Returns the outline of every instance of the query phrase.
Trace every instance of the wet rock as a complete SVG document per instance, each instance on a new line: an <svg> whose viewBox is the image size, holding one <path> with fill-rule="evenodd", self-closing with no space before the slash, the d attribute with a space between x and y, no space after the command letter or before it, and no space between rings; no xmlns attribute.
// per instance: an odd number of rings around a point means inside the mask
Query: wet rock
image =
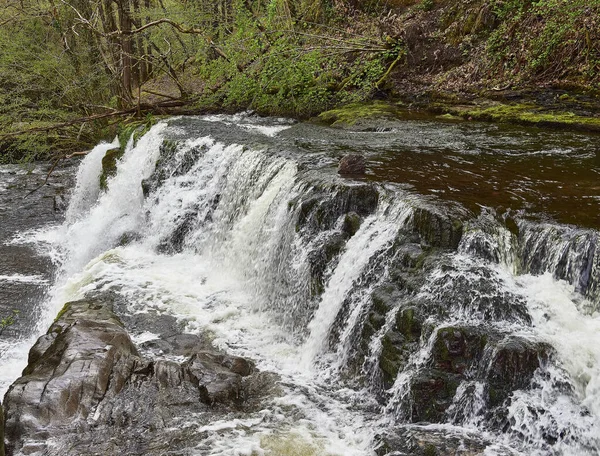
<svg viewBox="0 0 600 456"><path fill-rule="evenodd" d="M242 377L242 386L245 393L245 407L251 410L260 410L261 402L264 398L282 396L283 392L280 386L280 378L277 374L270 372L255 372L251 375Z"/></svg>
<svg viewBox="0 0 600 456"><path fill-rule="evenodd" d="M170 140L164 140L159 149L159 156L154 170L151 176L145 179L141 182L144 197L148 197L152 193L161 186L163 182L167 179L173 170L171 162L177 151L178 143Z"/></svg>
<svg viewBox="0 0 600 456"><path fill-rule="evenodd" d="M162 239L158 247L158 252L169 254L178 253L182 251L188 234L193 231L197 223L198 217L197 208L193 208L193 210L189 211L179 218L177 227L164 239Z"/></svg>
<svg viewBox="0 0 600 456"><path fill-rule="evenodd" d="M243 400L242 391L242 378L251 374L253 370L253 366L249 362L242 358L210 353L197 353L190 358L187 362L183 364L183 368L189 371L198 381L198 383L206 388L207 396L210 404L217 402L225 403L229 401L236 402Z"/></svg>
<svg viewBox="0 0 600 456"><path fill-rule="evenodd" d="M325 236L319 248L311 251L308 256L308 260L310 269L311 285L311 296L319 296L324 290L325 285L324 281L326 272L330 266L332 261L337 258L344 248L347 240L347 235L340 233L332 232L329 236Z"/></svg>
<svg viewBox="0 0 600 456"><path fill-rule="evenodd" d="M376 455L381 456L470 456L483 455L489 442L468 435L450 431L423 428L418 426L410 426L388 431L376 437L377 444Z"/></svg>
<svg viewBox="0 0 600 456"><path fill-rule="evenodd" d="M159 149L159 157L156 164L155 169L151 176L141 182L144 197L147 197L162 185L164 181L171 177L184 175L190 171L196 162L198 158L205 150L205 146L200 146L188 149L184 153L178 154L180 150L179 142L171 140L164 140Z"/></svg>
<svg viewBox="0 0 600 456"><path fill-rule="evenodd" d="M445 422L445 412L451 404L461 379L458 375L434 369L430 369L419 372L411 378L410 416L411 422L423 422L438 423Z"/></svg>
<svg viewBox="0 0 600 456"><path fill-rule="evenodd" d="M338 174L345 176L363 176L366 171L366 162L364 156L357 154L350 154L345 156L340 160L338 168Z"/></svg>
<svg viewBox="0 0 600 456"><path fill-rule="evenodd" d="M447 318L457 314L480 318L484 321L509 321L530 324L531 318L527 310L526 302L522 297L507 290L501 278L492 270L484 266L473 264L461 265L440 263L434 276L428 280L427 287L432 292L418 303L428 314L437 315L441 318Z"/></svg>
<svg viewBox="0 0 600 456"><path fill-rule="evenodd" d="M120 322L108 308L89 301L80 301L69 306L60 319L53 324L49 331L51 338L45 337L36 346L32 357L33 363L28 365L19 379L11 386L5 397L6 419L6 435L9 451L18 450L27 445L23 439L42 440L48 435L50 428L63 425L77 419L85 420L109 391L118 393L133 370L138 352Z"/></svg>
<svg viewBox="0 0 600 456"><path fill-rule="evenodd" d="M420 207L414 209L413 216L413 230L420 235L422 241L428 245L434 247L451 249L455 250L459 246L463 231L463 225L462 221L449 215L443 214L432 208L426 208Z"/></svg>
<svg viewBox="0 0 600 456"><path fill-rule="evenodd" d="M421 335L422 327L421 318L414 307L410 307L399 310L396 316L396 324L394 328L386 333L382 340L382 348L379 360L379 366L383 375L384 388L389 389L393 384L397 375L406 365L411 354L418 350L418 343Z"/></svg>
<svg viewBox="0 0 600 456"><path fill-rule="evenodd" d="M310 233L314 234L333 229L340 218L352 212L361 217L366 217L376 210L379 199L379 193L375 185L369 184L354 184L319 188L318 187L314 194L301 201L298 201L298 214L297 231L306 230Z"/></svg>
<svg viewBox="0 0 600 456"><path fill-rule="evenodd" d="M407 268L413 269L419 267L426 253L420 244L416 242L411 242L407 240L398 249L398 256L399 262L402 267Z"/></svg>
<svg viewBox="0 0 600 456"><path fill-rule="evenodd" d="M46 335L42 336L31 350L28 364L21 377L10 388L5 399L6 421L6 436L9 453L82 454L139 454L160 455L168 449L191 447L191 439L201 439L203 435L191 434L185 424L190 416L214 416L219 413L228 414L254 407L261 409L261 399L278 391L273 383L278 379L257 372L252 363L242 358L208 350L204 337L185 334L172 334L158 344L172 355L189 357L183 362L162 358L144 358L133 343L123 324L113 311L113 302L107 293L104 300L99 297L67 303ZM167 320L158 327L176 329ZM257 395L246 402L249 394Z"/></svg>
<svg viewBox="0 0 600 456"><path fill-rule="evenodd" d="M53 209L55 212L62 213L66 211L68 204L67 200L63 194L58 194L53 197Z"/></svg>
<svg viewBox="0 0 600 456"><path fill-rule="evenodd" d="M446 327L438 330L437 336L432 351L432 361L434 366L438 369L457 374L463 374L467 371L476 367L480 360L488 339L486 333L476 328L468 327Z"/></svg>
<svg viewBox="0 0 600 456"><path fill-rule="evenodd" d="M130 231L123 233L120 237L118 241L118 245L121 246L125 246L137 241L141 240L142 236L140 233L133 231Z"/></svg>
<svg viewBox="0 0 600 456"><path fill-rule="evenodd" d="M489 400L492 407L502 404L514 390L525 388L529 386L534 373L550 356L551 348L545 344L532 342L515 336L511 336L501 341L494 351L489 367L488 379L489 385Z"/></svg>
<svg viewBox="0 0 600 456"><path fill-rule="evenodd" d="M114 176L117 172L117 162L123 155L126 149L117 148L113 148L108 150L102 160L102 172L100 176L100 188L106 191L107 187L109 178Z"/></svg>
<svg viewBox="0 0 600 456"><path fill-rule="evenodd" d="M341 230L349 236L353 236L359 229L362 223L362 219L357 213L352 211L347 214L344 218L343 226Z"/></svg>

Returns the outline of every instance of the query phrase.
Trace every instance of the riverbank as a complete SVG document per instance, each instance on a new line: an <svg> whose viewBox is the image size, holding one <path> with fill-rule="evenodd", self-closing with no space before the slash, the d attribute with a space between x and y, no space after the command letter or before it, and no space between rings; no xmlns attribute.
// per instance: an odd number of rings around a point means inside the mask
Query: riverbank
<svg viewBox="0 0 600 456"><path fill-rule="evenodd" d="M330 3L301 0L248 1L214 5L169 0L168 8L155 9L139 6L109 11L115 17L100 24L82 19L102 16L93 5L74 19L71 7L45 8L7 18L0 40L6 50L0 62L0 162L29 161L89 149L100 139L112 137L127 123L148 116L239 112L251 110L261 115L307 119L348 105L382 100L401 110L479 120L598 132L600 123L599 85L600 81L600 6L584 2L476 0L456 3L444 0L336 1ZM84 32L72 34L79 26Z"/></svg>

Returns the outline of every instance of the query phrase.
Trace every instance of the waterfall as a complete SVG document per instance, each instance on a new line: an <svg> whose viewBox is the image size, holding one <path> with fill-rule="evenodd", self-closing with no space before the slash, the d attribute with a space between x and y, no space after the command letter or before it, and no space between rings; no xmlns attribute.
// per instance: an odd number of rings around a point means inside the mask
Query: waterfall
<svg viewBox="0 0 600 456"><path fill-rule="evenodd" d="M273 448L302 447L307 454L383 455L395 445L410 454L421 440L443 435L460 448L487 448L487 454L593 454L600 446L600 348L598 232L594 230L537 221L514 214L514 220L485 209L479 214L454 209L405 187L369 179L345 180L334 174L330 159L298 149L299 140L284 141L283 135L293 136L294 129L287 121L267 121L244 115L180 119L159 122L136 142L130 141L104 191L98 187L103 155L118 144L100 144L82 160L64 224L47 231L44 238L60 252L61 269L37 332L42 333L65 301L109 292L122 299L124 315L171 315L187 333L204 335L215 347L253 360L259 369L277 374L282 393L259 413L198 425L198 434L206 435L200 454L275 454ZM150 330L131 334L138 346L157 337Z"/></svg>

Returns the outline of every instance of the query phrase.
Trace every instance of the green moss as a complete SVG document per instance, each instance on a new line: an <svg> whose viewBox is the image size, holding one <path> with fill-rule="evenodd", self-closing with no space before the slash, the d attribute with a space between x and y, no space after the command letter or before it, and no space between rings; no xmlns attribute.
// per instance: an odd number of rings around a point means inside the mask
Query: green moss
<svg viewBox="0 0 600 456"><path fill-rule="evenodd" d="M438 119L445 120L459 120L461 121L465 119L463 117L448 113L445 114L437 116Z"/></svg>
<svg viewBox="0 0 600 456"><path fill-rule="evenodd" d="M452 359L448 348L445 342L448 337L448 335L452 336L452 334L455 330L455 328L450 327L448 328L444 328L439 330L438 335L433 348L433 354L435 359L439 362L450 362Z"/></svg>
<svg viewBox="0 0 600 456"><path fill-rule="evenodd" d="M437 449L434 445L430 444L429 444L427 445L426 445L423 451L423 455L426 456L438 456L438 454L439 454Z"/></svg>
<svg viewBox="0 0 600 456"><path fill-rule="evenodd" d="M319 114L318 120L334 127L349 126L355 125L358 120L385 118L393 118L397 116L399 110L396 106L382 101L374 101L366 103L353 103L331 110Z"/></svg>
<svg viewBox="0 0 600 456"><path fill-rule="evenodd" d="M67 302L59 312L54 320L55 322L61 319L69 310L71 306L71 302Z"/></svg>
<svg viewBox="0 0 600 456"><path fill-rule="evenodd" d="M115 148L107 151L105 155L102 160L102 172L100 176L100 188L105 191L107 188L108 179L116 174L117 170L117 161L123 156L124 152L124 148Z"/></svg>
<svg viewBox="0 0 600 456"><path fill-rule="evenodd" d="M449 109L450 114L459 115L467 119L500 122L531 126L552 127L558 127L594 131L600 131L600 117L589 117L577 115L572 112L548 111L532 103L525 103L521 104L497 104L492 106L471 108L453 108Z"/></svg>
<svg viewBox="0 0 600 456"><path fill-rule="evenodd" d="M389 335L385 335L382 339L382 351L379 360L379 365L384 377L385 383L392 384L400 369L402 361L402 356L401 349L396 346Z"/></svg>
<svg viewBox="0 0 600 456"><path fill-rule="evenodd" d="M420 337L421 331L421 326L420 322L416 318L415 308L407 308L399 312L397 316L396 322L397 328L404 336L408 342L416 341Z"/></svg>

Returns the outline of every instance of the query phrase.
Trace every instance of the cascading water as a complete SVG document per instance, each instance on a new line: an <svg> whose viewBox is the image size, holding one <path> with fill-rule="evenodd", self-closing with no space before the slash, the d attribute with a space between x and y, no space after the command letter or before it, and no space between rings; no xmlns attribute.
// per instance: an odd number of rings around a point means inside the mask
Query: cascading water
<svg viewBox="0 0 600 456"><path fill-rule="evenodd" d="M244 116L215 116L206 118L175 119L157 124L135 144L131 140L105 192L98 187L102 155L117 144L100 144L82 161L64 225L29 236L53 245L61 255L60 273L38 325L38 335L49 326L64 302L104 294L119 297L123 316L134 320L137 315L173 315L185 333L198 334L230 354L252 359L261 371L276 373L279 392L259 409L209 420L191 413L180 424L192 434L187 454L216 455L535 454L596 455L600 445L600 321L597 313L599 273L596 230L528 220L515 213L514 220L487 208L479 215L372 176L362 180L345 180L334 176L330 152L315 148L320 139L307 136L305 126ZM159 336L149 328L133 328L131 336L143 355ZM52 454L76 454L55 434L46 448ZM184 359L154 351L155 358L179 363Z"/></svg>

